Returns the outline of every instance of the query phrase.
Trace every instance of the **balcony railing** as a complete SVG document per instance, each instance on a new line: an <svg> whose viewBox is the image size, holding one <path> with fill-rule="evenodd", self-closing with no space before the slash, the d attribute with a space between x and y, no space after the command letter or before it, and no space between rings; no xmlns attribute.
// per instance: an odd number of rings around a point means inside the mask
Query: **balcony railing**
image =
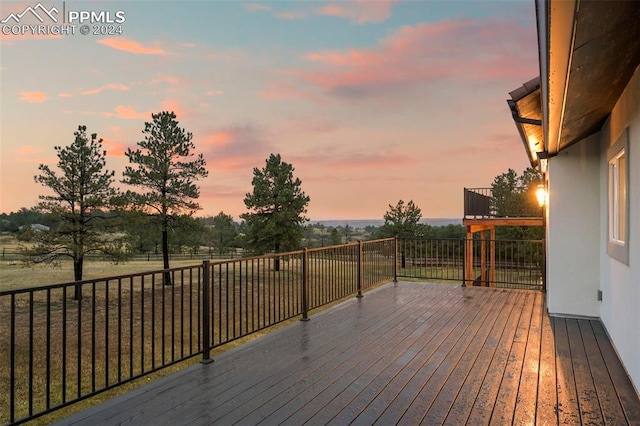
<svg viewBox="0 0 640 426"><path fill-rule="evenodd" d="M0 292L0 407L0 424L24 422L196 356L208 361L212 349L295 317L307 319L310 310L333 302L352 294L361 295L364 290L395 277L396 239L384 239L294 252L216 262L205 261L200 265ZM81 296L79 301L73 299L77 288Z"/></svg>
<svg viewBox="0 0 640 426"><path fill-rule="evenodd" d="M539 241L495 241L494 275L483 272L492 261L474 254L472 267L466 267L465 252L469 245L484 243L465 239L443 240L408 239L398 240L392 238L216 262L205 260L199 265L0 292L0 407L0 424L25 422L188 359L200 356L203 362L210 362L212 349L293 318L308 319L310 311L352 295L360 296L367 289L400 276L493 286L537 289L542 272ZM81 300L73 299L77 289Z"/></svg>
<svg viewBox="0 0 640 426"><path fill-rule="evenodd" d="M464 218L487 218L496 216L496 212L494 206L494 199L492 191L492 188L464 188Z"/></svg>
<svg viewBox="0 0 640 426"><path fill-rule="evenodd" d="M544 244L542 240L425 239L398 239L398 277L418 278L430 281L461 282L470 285L503 288L535 290L543 290L544 258ZM468 256L468 250L472 250L472 257Z"/></svg>
<svg viewBox="0 0 640 426"><path fill-rule="evenodd" d="M542 213L537 201L535 191L536 188L532 186L527 191L517 190L514 192L506 192L494 193L493 188L464 188L464 219L509 218L542 218Z"/></svg>

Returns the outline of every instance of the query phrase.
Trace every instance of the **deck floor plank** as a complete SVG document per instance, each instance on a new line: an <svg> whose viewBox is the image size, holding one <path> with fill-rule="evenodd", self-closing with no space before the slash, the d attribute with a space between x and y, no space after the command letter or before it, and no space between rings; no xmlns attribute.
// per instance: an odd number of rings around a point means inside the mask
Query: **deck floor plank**
<svg viewBox="0 0 640 426"><path fill-rule="evenodd" d="M371 424L377 420L379 416L383 413L400 392L405 384L411 379L422 366L424 359L428 359L438 348L438 343L448 332L445 326L454 324L451 321L453 316L446 314L439 318L431 326L423 338L418 351L409 353L405 363L397 365L396 372L390 376L388 382L381 384L380 390L369 394L371 398L359 402L359 405L354 405L349 408L362 408L356 417L350 414L349 418L355 418L354 424ZM458 299L458 306L463 307L466 297ZM463 312L462 310L454 311L455 315L459 315Z"/></svg>
<svg viewBox="0 0 640 426"><path fill-rule="evenodd" d="M535 298L534 307L530 323L521 375L519 381L513 422L518 425L527 424L535 424L536 420L536 407L538 392L538 380L540 372L540 358L541 332L543 309L542 293L537 293Z"/></svg>
<svg viewBox="0 0 640 426"><path fill-rule="evenodd" d="M449 307L441 307L439 311L431 311L428 317L425 317L423 326L430 330L423 331L421 335L413 333L410 341L406 342L406 346L397 346L389 357L381 360L353 381L347 389L340 395L340 399L336 398L330 402L331 411L327 410L323 414L329 424L342 424L349 423L360 414L374 397L384 390L387 385L397 377L401 370L405 368L423 352L438 328L438 322L444 325L451 316L446 314Z"/></svg>
<svg viewBox="0 0 640 426"><path fill-rule="evenodd" d="M420 424L442 424L451 408L458 391L462 386L481 349L486 343L487 339L494 328L508 299L509 293L500 292L491 298L491 304L486 307L489 311L484 319L477 318L475 330L469 332L469 338L464 341L459 341L458 347L447 356L445 363L441 364L436 373L423 387L420 393L406 414L409 419L421 417Z"/></svg>
<svg viewBox="0 0 640 426"><path fill-rule="evenodd" d="M582 332L579 326L579 320L570 318L567 322L567 327L571 349L571 358L573 366L576 388L576 393L578 400L582 424L590 424L599 425L604 424L600 404L587 358ZM590 328L584 332L591 332Z"/></svg>
<svg viewBox="0 0 640 426"><path fill-rule="evenodd" d="M498 348L505 344L507 340L511 339L515 331L516 325L525 300L525 292L520 292L510 296L509 303L510 309L503 309L499 320L493 329L491 334L478 354L475 362L471 370L456 395L453 404L444 421L445 425L458 425L467 423L470 414L487 373Z"/></svg>
<svg viewBox="0 0 640 426"><path fill-rule="evenodd" d="M431 353L438 354L441 349L440 343L448 341L447 336L457 327L469 320L470 315L475 315L476 311L469 306L463 303L459 303L460 307L457 314L453 316L453 320L445 321L442 327L436 336L431 342L435 346L440 350L435 350ZM313 397L305 401L304 405L297 410L292 416L287 419L287 424L300 424L299 421L308 418L318 410L318 405L323 403L322 398L317 398ZM328 387L322 390L328 396L333 395L337 389L333 387ZM483 295L483 302L489 299Z"/></svg>
<svg viewBox="0 0 640 426"><path fill-rule="evenodd" d="M522 309L514 319L514 323L511 325L510 332L499 347L495 354L476 398L472 409L469 415L469 421L475 424L489 424L494 409L497 404L505 404L498 401L498 395L502 386L502 381L511 356L513 344L518 336L518 332L522 333L524 318L529 318L531 314L531 306L534 297L532 293L526 293L525 300Z"/></svg>
<svg viewBox="0 0 640 426"><path fill-rule="evenodd" d="M257 415L263 415L267 424L283 422L292 415L299 409L301 404L305 404L309 401L313 399L318 391L318 387L322 387L324 383L318 383L318 377L314 378L303 383L294 383L290 388L286 390L286 395L279 395L275 390L276 396L279 400L279 404L274 406L264 405L259 408ZM443 315L451 314L448 309L453 309L451 304L456 302L450 299L447 293L441 293L436 297L432 298L425 306L424 315L430 315L439 313ZM363 356L362 350L353 353L354 361L361 362L367 358ZM403 308L397 310L398 315L405 317L410 317L405 310L406 305L406 301L402 301ZM378 336L370 340L378 345L384 341L383 336ZM421 330L424 326L417 323L413 325ZM327 368L318 372L319 375ZM272 407L276 406L277 410ZM393 336L392 332L389 336Z"/></svg>
<svg viewBox="0 0 640 426"><path fill-rule="evenodd" d="M552 326L551 318L544 313L542 315L540 357L538 383L538 389L536 409L536 423L542 425L558 425L558 420L557 406L558 400L557 391L556 374L555 339Z"/></svg>
<svg viewBox="0 0 640 426"><path fill-rule="evenodd" d="M567 319L554 317L553 321L556 346L556 376L558 421L560 425L572 425L581 424L581 420L575 383L567 325Z"/></svg>
<svg viewBox="0 0 640 426"><path fill-rule="evenodd" d="M347 360L362 350L375 344L375 338L402 328L408 323L413 321L410 314L414 311L414 304L429 303L420 298L407 301L391 313L381 310L371 317L367 317L364 322L338 325L333 329L344 328L350 332L329 338L333 341L328 352L320 353L304 349L306 355L297 363L280 370L271 368L272 373L260 381L264 374L256 374L256 380L242 380L244 375L238 376L238 386L227 392L223 398L223 403L219 400L212 404L208 410L199 415L208 422L217 421L228 424L247 415L253 408L278 406L278 402L265 405L264 401L270 401L269 391L281 392L284 387L286 395L297 396L304 387L313 382L320 374L350 365ZM317 340L315 334L302 336L302 340L311 342ZM254 359L255 365L261 366L260 359ZM301 325L313 327L313 323L309 323ZM286 347L295 347L285 343ZM235 397L241 394L241 398ZM298 350L293 353L299 354Z"/></svg>
<svg viewBox="0 0 640 426"><path fill-rule="evenodd" d="M473 301L467 304L463 314L453 326L444 328L432 342L433 347L419 357L419 363L416 370L412 372L412 376L402 377L406 380L397 383L401 388L393 398L387 400L386 405L380 417L376 419L375 424L396 424L403 416L422 388L423 384L429 380L460 338L473 323L478 312L485 304L484 297L472 296Z"/></svg>
<svg viewBox="0 0 640 426"><path fill-rule="evenodd" d="M415 339L426 330L425 318L431 315L429 308L419 316L407 315L407 321L398 326L390 328L384 333L379 333L376 339L370 339L370 345L348 348L347 352L343 352L338 363L327 363L320 369L314 372L311 380L293 383L284 393L278 389L271 389L269 395L274 403L266 405L257 404L257 411L252 413L250 418L261 417L266 419L268 423L283 421L297 411L302 406L316 400L326 401L331 393L343 388L353 375L360 372L364 372L380 358L399 349L405 349L408 341ZM446 304L448 299L444 298L439 300L435 305ZM234 420L234 417L225 417L220 420L227 421ZM274 413L272 407L278 407L278 414ZM445 305L439 308L444 309Z"/></svg>
<svg viewBox="0 0 640 426"><path fill-rule="evenodd" d="M626 371L620 362L603 326L599 321L592 321L591 323L596 340L610 377L623 410L627 423L638 426L640 424L640 405L637 403L638 397L635 392Z"/></svg>
<svg viewBox="0 0 640 426"><path fill-rule="evenodd" d="M535 301L538 294L532 292L531 297L531 301L520 317L520 319L507 361L501 380L499 389L491 417L490 423L495 424L502 424L511 423L514 416L514 410L516 406L518 392L525 356L525 352L529 338L529 334L530 326L535 308Z"/></svg>
<svg viewBox="0 0 640 426"><path fill-rule="evenodd" d="M369 425L374 424L557 424L640 424L640 401L600 321L557 318L547 316L542 294L534 292L412 282L400 282L366 293L364 299L351 299L312 316L312 321L293 323L253 341L216 355L214 364L196 365L62 420L57 425L87 425L152 424L156 425L299 424Z"/></svg>
<svg viewBox="0 0 640 426"><path fill-rule="evenodd" d="M581 332L589 366L600 405L603 419L605 424L611 425L624 424L626 421L623 410L608 372L591 325L591 321L585 320L579 320L578 324Z"/></svg>

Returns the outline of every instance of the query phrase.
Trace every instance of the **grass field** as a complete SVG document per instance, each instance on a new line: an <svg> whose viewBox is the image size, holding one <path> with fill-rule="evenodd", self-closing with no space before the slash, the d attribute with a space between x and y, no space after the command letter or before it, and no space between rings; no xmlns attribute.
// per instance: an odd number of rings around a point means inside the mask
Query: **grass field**
<svg viewBox="0 0 640 426"><path fill-rule="evenodd" d="M10 382L14 381L16 386L16 416L22 417L28 414L30 400L36 413L46 408L48 398L54 406L121 380L120 368L125 379L148 371L174 361L201 350L199 331L202 263L192 261L172 262L172 269L184 264L191 267L173 271L172 286L163 286L163 274L158 272L140 275L144 271L161 270L160 262L133 262L115 265L107 262L86 262L85 279L96 279L95 284L85 284L81 303L70 299L74 286L39 291L17 295L12 308L8 297L3 297L0 303L0 406L8 406ZM246 259L212 265L211 344L220 346L215 351L224 350L272 330L272 326L297 320L300 310L300 294L302 279L302 254L282 256L280 270L275 272L273 259ZM308 268L309 302L311 306L329 305L355 291L357 246L309 254ZM56 269L42 265L29 267L3 263L0 267L2 290L31 287L62 282L71 283L72 272L71 263L66 261ZM363 254L363 288L369 288L389 279L390 257L373 250ZM130 389L135 385L127 384L36 420L34 424L45 424ZM201 358L197 357L135 381L137 384L174 371ZM12 346L15 351L15 366L11 371L8 360ZM108 280L103 277L127 275L133 272L138 276ZM15 330L14 344L10 340L9 323ZM2 409L0 423L8 422L7 413Z"/></svg>
<svg viewBox="0 0 640 426"><path fill-rule="evenodd" d="M54 266L41 264L33 265L6 261L0 263L0 291L32 287L50 284L73 282L73 265L71 261L62 261L59 266ZM147 262L139 261L116 264L105 261L85 261L83 279L93 279L103 277L129 274L150 271L159 270L163 267L161 261L153 261ZM197 265L202 264L196 260L180 260L169 263L171 267L177 267Z"/></svg>

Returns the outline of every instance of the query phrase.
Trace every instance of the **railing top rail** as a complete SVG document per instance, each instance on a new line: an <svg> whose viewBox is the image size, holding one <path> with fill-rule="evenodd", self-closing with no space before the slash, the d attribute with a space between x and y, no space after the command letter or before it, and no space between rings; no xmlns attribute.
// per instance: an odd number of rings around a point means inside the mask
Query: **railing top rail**
<svg viewBox="0 0 640 426"><path fill-rule="evenodd" d="M398 238L399 241L432 241L436 242L449 241L453 242L468 241L466 240L478 242L483 241L501 242L510 243L523 243L527 242L532 243L542 243L545 239L529 239L525 240L517 239L486 239L482 240L478 239L469 239L465 237L459 238L440 238L418 237L412 237L408 238Z"/></svg>
<svg viewBox="0 0 640 426"><path fill-rule="evenodd" d="M366 244L370 244L384 242L388 241L392 241L396 239L395 237L391 237L387 238L384 238L373 240L364 241L361 243Z"/></svg>
<svg viewBox="0 0 640 426"><path fill-rule="evenodd" d="M192 265L163 269L143 271L133 273L94 278L77 281L73 281L58 283L8 290L4 290L0 291L0 296L5 296L13 294L18 294L44 290L83 285L108 281L114 281L139 277L170 272L174 272L201 268L203 264L198 264L196 265Z"/></svg>
<svg viewBox="0 0 640 426"><path fill-rule="evenodd" d="M478 187L470 188L464 187L464 190L470 192L475 192L479 193L492 192L492 187Z"/></svg>
<svg viewBox="0 0 640 426"><path fill-rule="evenodd" d="M202 263L165 269L160 269L144 271L128 274L124 274L88 279L80 281L72 281L15 289L0 291L0 296L6 296L46 290L95 283L128 279L156 274L202 268ZM208 262L210 266L221 265L240 262L249 262L260 259L266 259L277 258L287 256L298 256L303 254L305 250L297 250L280 253L273 253L233 259L213 261L209 260ZM357 246L358 242L308 249L307 252L312 252ZM387 238L363 242L363 244L368 244L385 241L393 240L393 238Z"/></svg>

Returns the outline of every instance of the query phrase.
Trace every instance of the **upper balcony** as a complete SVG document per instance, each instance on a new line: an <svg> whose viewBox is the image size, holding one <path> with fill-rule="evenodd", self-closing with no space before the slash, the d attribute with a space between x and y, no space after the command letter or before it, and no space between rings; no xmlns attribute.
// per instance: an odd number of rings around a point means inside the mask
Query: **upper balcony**
<svg viewBox="0 0 640 426"><path fill-rule="evenodd" d="M494 188L464 188L464 209L463 224L470 226L481 226L475 230L483 230L487 227L500 226L542 226L542 208L536 203L535 194L523 193L495 193Z"/></svg>

